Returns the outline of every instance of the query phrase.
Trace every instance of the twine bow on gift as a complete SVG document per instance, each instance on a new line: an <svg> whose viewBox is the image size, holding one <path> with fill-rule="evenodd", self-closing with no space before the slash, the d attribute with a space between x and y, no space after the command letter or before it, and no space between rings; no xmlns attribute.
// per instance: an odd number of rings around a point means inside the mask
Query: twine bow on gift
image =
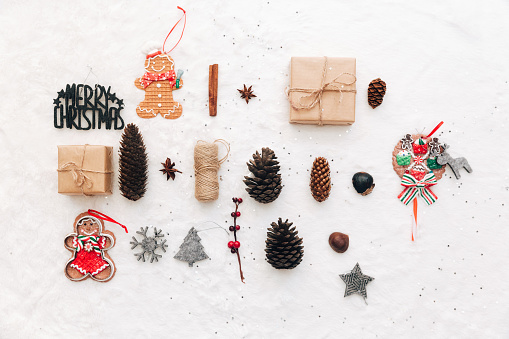
<svg viewBox="0 0 509 339"><path fill-rule="evenodd" d="M423 180L418 180L411 175L407 173L404 174L402 178L401 185L405 187L398 197L406 206L419 195L423 198L428 205L433 204L438 199L436 195L431 191L430 186L437 185L437 180L433 172L429 171L422 179Z"/></svg>
<svg viewBox="0 0 509 339"><path fill-rule="evenodd" d="M341 93L338 102L339 104L342 101L344 92L356 93L356 89L342 89L346 86L353 85L356 81L356 77L354 74L346 72L341 73L330 82L325 83L326 76L327 74L328 58L324 56L324 65L322 75L321 83L320 87L315 89L307 88L290 88L287 92L288 99L293 109L298 110L307 110L319 105L319 121L318 125L323 125L322 118L323 113L322 104L322 98L324 91L333 91ZM310 93L301 97L300 97L297 103L291 100L290 95L293 92ZM343 82L338 79L345 75L349 75L354 79L349 82ZM303 104L302 99L311 100L310 104Z"/></svg>
<svg viewBox="0 0 509 339"><path fill-rule="evenodd" d="M81 189L83 195L89 195L84 192L84 186L89 189L93 186L93 180L83 172L107 174L114 173L111 171L97 171L93 170L83 169L83 165L86 153L86 149L89 144L85 144L83 150L83 154L81 158L81 164L79 165L72 161L67 162L57 169L58 172L71 172L75 185Z"/></svg>
<svg viewBox="0 0 509 339"><path fill-rule="evenodd" d="M63 172L70 171L73 177L73 182L74 180L75 185L82 188L84 184L87 188L91 188L93 184L93 181L88 176L84 174L84 170L75 163L73 162L67 162L58 169L59 172Z"/></svg>

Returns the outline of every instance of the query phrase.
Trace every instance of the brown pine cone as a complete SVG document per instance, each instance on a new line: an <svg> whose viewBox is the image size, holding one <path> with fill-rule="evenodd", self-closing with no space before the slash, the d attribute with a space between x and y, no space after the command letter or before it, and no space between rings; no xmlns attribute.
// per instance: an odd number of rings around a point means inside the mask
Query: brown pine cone
<svg viewBox="0 0 509 339"><path fill-rule="evenodd" d="M331 188L330 171L329 165L326 159L322 157L319 157L314 160L313 165L311 172L311 176L310 183L311 192L315 200L322 202L326 200L329 196Z"/></svg>
<svg viewBox="0 0 509 339"><path fill-rule="evenodd" d="M378 78L370 82L368 89L368 102L369 104L373 109L377 107L382 104L384 95L385 95L386 91L386 84L382 79Z"/></svg>

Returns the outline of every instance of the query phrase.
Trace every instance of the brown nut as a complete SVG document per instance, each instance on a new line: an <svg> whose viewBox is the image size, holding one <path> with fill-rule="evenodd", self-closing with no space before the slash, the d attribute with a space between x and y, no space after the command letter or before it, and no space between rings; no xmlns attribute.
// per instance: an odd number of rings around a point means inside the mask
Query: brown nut
<svg viewBox="0 0 509 339"><path fill-rule="evenodd" d="M330 235L329 240L329 244L334 251L338 253L343 253L348 250L349 244L349 236L340 232L334 232Z"/></svg>

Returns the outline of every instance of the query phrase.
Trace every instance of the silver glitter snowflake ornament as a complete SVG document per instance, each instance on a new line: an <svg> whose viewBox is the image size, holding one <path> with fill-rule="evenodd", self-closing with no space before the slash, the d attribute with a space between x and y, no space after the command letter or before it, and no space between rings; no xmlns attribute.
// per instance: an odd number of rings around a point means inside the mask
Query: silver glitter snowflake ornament
<svg viewBox="0 0 509 339"><path fill-rule="evenodd" d="M162 255L154 253L158 247L164 252L166 252L166 247L169 247L165 243L167 239L160 239L164 237L164 234L162 234L162 230L157 230L157 228L154 228L154 236L147 236L148 226L144 228L142 227L136 233L141 235L144 237L140 243L133 235L132 240L129 244L132 244L131 250L135 248L139 245L143 250L142 252L133 254L137 257L137 261L141 260L145 263L145 253L147 253L147 260L150 259L151 264L154 260L158 263L158 258L162 258Z"/></svg>

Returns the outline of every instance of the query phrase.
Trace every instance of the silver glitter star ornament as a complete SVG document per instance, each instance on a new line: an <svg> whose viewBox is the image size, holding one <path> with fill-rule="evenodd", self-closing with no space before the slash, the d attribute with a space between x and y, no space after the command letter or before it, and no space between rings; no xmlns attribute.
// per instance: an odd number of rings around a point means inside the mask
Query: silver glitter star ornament
<svg viewBox="0 0 509 339"><path fill-rule="evenodd" d="M346 285L344 297L346 297L352 294L359 294L363 297L365 302L367 297L366 286L371 281L375 278L363 274L360 267L358 263L357 263L350 273L344 274L339 275Z"/></svg>

